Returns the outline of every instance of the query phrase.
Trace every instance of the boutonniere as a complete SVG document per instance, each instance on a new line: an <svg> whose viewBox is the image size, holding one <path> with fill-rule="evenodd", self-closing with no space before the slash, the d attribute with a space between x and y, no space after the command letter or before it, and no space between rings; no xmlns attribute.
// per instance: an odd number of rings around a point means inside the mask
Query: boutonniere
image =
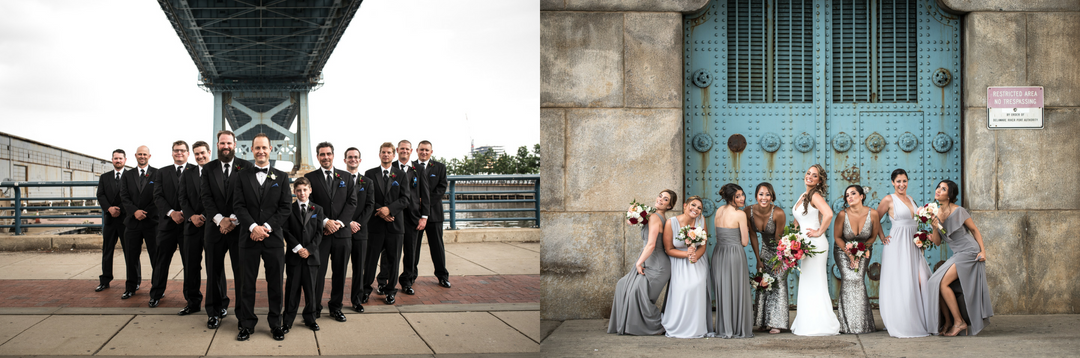
<svg viewBox="0 0 1080 358"><path fill-rule="evenodd" d="M336 172L335 173L335 178L340 179L340 174Z"/></svg>
<svg viewBox="0 0 1080 358"><path fill-rule="evenodd" d="M414 163L410 166L410 170L411 169L415 171L417 170L416 167L415 163Z"/></svg>
<svg viewBox="0 0 1080 358"><path fill-rule="evenodd" d="M396 179L396 173L391 172L390 174L390 178L395 179Z"/></svg>
<svg viewBox="0 0 1080 358"><path fill-rule="evenodd" d="M145 174L143 176L147 178L149 178L149 170L147 170Z"/></svg>
<svg viewBox="0 0 1080 358"><path fill-rule="evenodd" d="M239 164L235 164L237 165L234 165L236 171L242 170L243 169Z"/></svg>
<svg viewBox="0 0 1080 358"><path fill-rule="evenodd" d="M358 182L356 183L362 186L365 183L364 176L362 176L362 175L358 177Z"/></svg>
<svg viewBox="0 0 1080 358"><path fill-rule="evenodd" d="M276 180L276 175L272 172L269 172L271 173L267 176L272 180Z"/></svg>

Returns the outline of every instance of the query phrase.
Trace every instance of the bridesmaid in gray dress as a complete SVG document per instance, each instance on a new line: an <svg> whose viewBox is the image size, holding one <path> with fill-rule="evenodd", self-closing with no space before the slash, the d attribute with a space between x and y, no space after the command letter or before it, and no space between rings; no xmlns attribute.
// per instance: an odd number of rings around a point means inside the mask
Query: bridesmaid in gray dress
<svg viewBox="0 0 1080 358"><path fill-rule="evenodd" d="M657 335L665 332L661 322L661 313L655 303L664 287L670 279L670 262L662 242L666 211L671 209L677 199L677 194L672 190L666 189L660 193L655 202L656 213L651 214L647 225L642 225L641 232L643 244L643 250L636 262L634 269L618 281L609 322L608 332L623 335Z"/></svg>
<svg viewBox="0 0 1080 358"><path fill-rule="evenodd" d="M709 333L709 337L734 338L748 338L753 337L752 299L747 260L744 248L748 243L748 228L746 215L737 208L744 206L745 196L741 187L733 183L727 183L718 192L727 204L717 210L715 217L716 244L710 260L710 284L715 294L716 309L714 315L714 331Z"/></svg>
<svg viewBox="0 0 1080 358"><path fill-rule="evenodd" d="M755 231L750 234L751 245L757 259L757 271L776 275L776 269L768 265L767 260L776 255L776 247L783 232L782 227L786 225L786 216L782 209L774 205L775 191L770 183L762 182L756 188L757 205L747 206L744 210L748 218L748 225ZM776 334L789 327L789 306L787 281L788 271L783 271L776 279L773 289L766 291L758 291L755 309L755 320L754 324L763 330L768 329L770 334ZM761 234L761 243L759 252L758 234Z"/></svg>
<svg viewBox="0 0 1080 358"><path fill-rule="evenodd" d="M994 315L985 273L986 254L982 237L966 209L955 204L959 192L957 184L949 180L942 180L935 190L935 199L941 204L939 212L933 221L934 228L943 228L948 235L943 239L953 251L953 255L933 273L923 288L925 312L924 322L927 330L948 336L955 336L960 333L976 335L989 323L989 318ZM965 321L959 310L955 291L949 286L954 280L959 282L969 322ZM935 244L941 244L942 238L939 230L934 230L931 239Z"/></svg>
<svg viewBox="0 0 1080 358"><path fill-rule="evenodd" d="M834 239L835 243L833 256L841 275L841 280L838 304L838 317L841 333L850 334L873 333L876 329L865 283L865 277L870 259L869 255L855 257L845 249L848 243L864 243L868 253L873 243L882 233L877 212L863 205L865 198L864 189L859 185L851 185L845 189L846 208L838 214L834 227ZM859 228L858 232L853 231L855 227Z"/></svg>

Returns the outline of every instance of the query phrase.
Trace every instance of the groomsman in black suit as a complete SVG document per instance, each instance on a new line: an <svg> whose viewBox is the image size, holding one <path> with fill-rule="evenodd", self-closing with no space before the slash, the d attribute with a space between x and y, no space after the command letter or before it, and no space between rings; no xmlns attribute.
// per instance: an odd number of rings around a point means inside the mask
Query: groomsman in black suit
<svg viewBox="0 0 1080 358"><path fill-rule="evenodd" d="M166 288L169 276L169 270L172 259L177 249L181 250L181 261L185 262L184 258L183 243L184 217L180 203L179 195L181 176L184 171L195 169L194 165L188 164L189 150L188 144L181 139L173 143L171 154L174 161L173 165L161 168L157 172L152 178L157 183L154 187L154 195L155 205L159 212L156 252L151 254L156 255L152 274L149 307L153 308L158 306Z"/></svg>
<svg viewBox="0 0 1080 358"><path fill-rule="evenodd" d="M141 255L143 243L146 245L152 268L156 262L156 246L157 212L153 195L157 169L149 166L148 162L151 156L146 145L138 147L135 156L138 164L137 168L125 172L121 178L121 200L124 206L125 218L124 250L127 275L125 291L121 298L127 299L133 296L135 291L140 288L141 280Z"/></svg>
<svg viewBox="0 0 1080 358"><path fill-rule="evenodd" d="M292 198L286 173L269 167L270 139L262 132L254 137L251 148L255 160L252 166L239 170L232 199L233 209L239 220L240 241L239 246L242 275L237 310L240 329L236 340L243 341L248 340L258 320L254 312L255 298L255 285L261 260L265 270L266 290L269 306L268 321L273 338L279 341L284 339L284 331L281 324L285 251L284 226L289 215Z"/></svg>
<svg viewBox="0 0 1080 358"><path fill-rule="evenodd" d="M324 213L320 206L310 201L311 184L308 178L296 178L293 186L297 201L291 205L291 211L285 227L286 252L285 259L286 274L283 327L285 333L289 332L298 310L302 290L304 298L305 306L302 314L305 326L314 331L320 330L315 318L315 310L318 300L315 295L315 284L320 264L319 246L322 239Z"/></svg>
<svg viewBox="0 0 1080 358"><path fill-rule="evenodd" d="M418 145L416 150L418 159L413 164L421 178L425 181L428 192L427 196L430 200L427 206L429 213L425 224L423 219L417 229L422 233L417 235L415 243L416 252L414 256L419 259L424 232L426 233L431 257L434 268L434 273L440 286L447 288L451 287L448 280L449 274L446 268L444 243L443 238L443 228L444 216L442 199L448 187L448 182L445 164L430 159L433 153L431 141L423 140ZM415 279L418 269L416 260L410 269Z"/></svg>
<svg viewBox="0 0 1080 358"><path fill-rule="evenodd" d="M95 292L99 292L109 287L113 277L113 266L114 250L118 240L123 248L123 234L125 230L124 222L125 216L120 193L121 189L121 177L124 172L126 160L126 152L121 149L117 149L112 152L111 161L114 169L104 173L100 176L96 194L98 202L103 211L103 220L102 273L99 277L99 285L95 288Z"/></svg>
<svg viewBox="0 0 1080 358"><path fill-rule="evenodd" d="M410 191L405 180L405 172L391 165L394 158L394 147L392 143L386 142L381 145L379 154L381 165L366 171L365 176L374 183L374 216L368 222L370 231L369 250L364 276L364 295L360 301L366 302L372 290L371 284L375 279L379 258L385 253L384 264L386 268L387 282L383 287L386 304L394 304L397 290L398 269L401 258L404 230L404 211L410 204Z"/></svg>
<svg viewBox="0 0 1080 358"><path fill-rule="evenodd" d="M350 179L355 185L357 197L357 206L348 228L351 233L351 261L352 269L351 292L350 298L353 310L361 313L365 310L361 302L364 295L363 285L364 269L366 264L368 240L368 223L374 210L374 197L372 180L365 177L358 169L361 162L360 151L354 147L345 150L345 160L346 168L350 175Z"/></svg>
<svg viewBox="0 0 1080 358"><path fill-rule="evenodd" d="M250 162L235 157L235 136L231 131L223 130L217 133L217 144L218 158L205 165L205 172L201 179L201 198L208 223L205 227L204 245L207 276L206 312L208 317L207 328L216 329L227 315L227 309L229 305L226 277L224 273L224 260L227 252L230 257L234 280L234 290L239 293L242 279L238 247L239 240L238 219L234 213L232 205L232 197L238 182L237 176L240 170L251 167Z"/></svg>
<svg viewBox="0 0 1080 358"><path fill-rule="evenodd" d="M187 304L178 314L182 316L200 311L203 298L201 291L201 273L204 243L206 218L203 214L204 210L201 197L201 177L207 164L210 160L210 149L209 144L203 141L196 141L191 148L198 165L197 170L185 170L182 175L179 192L179 199L182 213L184 217L183 242L181 246L184 269L184 275L183 294Z"/></svg>
<svg viewBox="0 0 1080 358"><path fill-rule="evenodd" d="M404 293L411 295L416 294L412 287L417 277L418 252L417 239L428 219L428 199L427 181L422 179L418 174L417 169L409 160L412 152L411 141L403 140L398 143L397 150L398 160L393 163L394 167L406 172L405 179L410 192L410 205L406 208L404 216L404 239L402 257L404 266L399 278L400 284ZM381 270L379 279L381 284L383 278ZM384 263L389 258L383 256Z"/></svg>
<svg viewBox="0 0 1080 358"><path fill-rule="evenodd" d="M319 250L321 264L316 282L316 295L318 302L315 308L317 318L321 313L321 300L324 290L327 268L332 268L332 285L331 294L328 304L331 317L340 322L345 322L347 317L342 313L344 289L348 259L351 249L351 231L344 226L353 216L356 206L356 193L353 181L349 180L349 173L333 168L334 148L330 142L321 142L316 147L317 155L321 168L303 175L311 182L311 201L323 208L326 219L323 223L323 236Z"/></svg>

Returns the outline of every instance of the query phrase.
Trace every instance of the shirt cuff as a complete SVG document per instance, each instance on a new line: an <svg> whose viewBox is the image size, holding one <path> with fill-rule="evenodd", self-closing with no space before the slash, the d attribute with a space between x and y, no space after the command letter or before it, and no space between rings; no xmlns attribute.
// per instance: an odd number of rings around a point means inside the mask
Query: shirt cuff
<svg viewBox="0 0 1080 358"><path fill-rule="evenodd" d="M342 221L338 220L335 220L335 222L337 222L340 227L344 227L345 226Z"/></svg>
<svg viewBox="0 0 1080 358"><path fill-rule="evenodd" d="M422 219L426 219L429 217L425 215L422 215L421 217Z"/></svg>
<svg viewBox="0 0 1080 358"><path fill-rule="evenodd" d="M298 253L299 250L303 249L302 245L299 244L290 250L294 253Z"/></svg>
<svg viewBox="0 0 1080 358"><path fill-rule="evenodd" d="M263 225L266 229L268 233L273 231L271 227L268 223L264 223Z"/></svg>
<svg viewBox="0 0 1080 358"><path fill-rule="evenodd" d="M171 216L171 214L175 211L171 209L166 213L166 216Z"/></svg>
<svg viewBox="0 0 1080 358"><path fill-rule="evenodd" d="M253 232L254 228L258 225L254 223L252 223L249 227L248 231L251 232Z"/></svg>
<svg viewBox="0 0 1080 358"><path fill-rule="evenodd" d="M323 222L322 220L322 224L324 227L329 220L328 218L324 218Z"/></svg>
<svg viewBox="0 0 1080 358"><path fill-rule="evenodd" d="M222 221L224 217L219 213L220 214L216 214L213 218L214 224L220 226L221 219Z"/></svg>
<svg viewBox="0 0 1080 358"><path fill-rule="evenodd" d="M235 214L231 214L230 217L233 221L238 221L238 219L236 215Z"/></svg>

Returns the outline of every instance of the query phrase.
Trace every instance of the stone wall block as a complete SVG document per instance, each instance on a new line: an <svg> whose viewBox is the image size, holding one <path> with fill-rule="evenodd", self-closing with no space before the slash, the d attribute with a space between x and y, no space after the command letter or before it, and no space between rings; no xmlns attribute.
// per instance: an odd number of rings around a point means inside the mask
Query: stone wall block
<svg viewBox="0 0 1080 358"><path fill-rule="evenodd" d="M958 12L991 12L1038 11L1080 11L1080 2L1073 0L1026 0L1022 1L1010 0L938 0L944 7Z"/></svg>
<svg viewBox="0 0 1080 358"><path fill-rule="evenodd" d="M627 13L625 25L625 60L626 106L644 108L680 108L682 104L681 94L682 84L682 15L678 13Z"/></svg>
<svg viewBox="0 0 1080 358"><path fill-rule="evenodd" d="M563 10L565 7L565 0L540 0L540 11L546 11Z"/></svg>
<svg viewBox="0 0 1080 358"><path fill-rule="evenodd" d="M708 0L667 0L663 1L649 0L621 0L617 1L605 0L566 0L565 10L586 11L625 11L648 12L679 12L686 13L700 10L708 4Z"/></svg>
<svg viewBox="0 0 1080 358"><path fill-rule="evenodd" d="M618 13L540 12L541 38L540 72L541 76L540 94L542 107L622 107L624 95L623 66L623 32L624 14Z"/></svg>
<svg viewBox="0 0 1080 358"><path fill-rule="evenodd" d="M563 320L606 317L609 313L616 283L625 272L622 262L626 226L621 212L591 213L571 213L552 212L545 213L541 244L541 314L543 319Z"/></svg>
<svg viewBox="0 0 1080 358"><path fill-rule="evenodd" d="M568 109L567 113L566 200L565 206L567 211L601 211L622 212L633 199L648 202L663 189L672 189L681 194L683 165L682 154L683 149L681 110L677 109Z"/></svg>
<svg viewBox="0 0 1080 358"><path fill-rule="evenodd" d="M999 191L997 185L998 159L996 154L995 135L1000 131L987 129L987 110L983 108L966 108L964 114L963 152L966 154L963 162L964 176L963 187L960 188L963 194L963 205L972 210L993 210L997 209Z"/></svg>
<svg viewBox="0 0 1080 358"><path fill-rule="evenodd" d="M1080 261L1080 240L1076 240L1075 229L1080 223L1080 210L1058 211L973 211L973 219L983 238L987 254L986 268L987 282L996 314L1080 314L1080 281L1075 280L1076 263Z"/></svg>
<svg viewBox="0 0 1080 358"><path fill-rule="evenodd" d="M964 51L965 63L963 71L964 101L966 107L986 107L986 91L988 86L1013 86L1034 85L1026 79L1025 69L1027 40L1026 36L1027 18L1024 13L970 13L964 19Z"/></svg>
<svg viewBox="0 0 1080 358"><path fill-rule="evenodd" d="M1051 108L1044 111L1044 129L1032 130L995 130L998 161L997 185L999 193L998 210L1038 210L1059 209L1076 210L1080 209L1080 163L1080 145L1076 145L1076 138L1080 131L1080 108ZM969 157L968 162L979 160Z"/></svg>
<svg viewBox="0 0 1080 358"><path fill-rule="evenodd" d="M565 211L564 202L565 193L564 189L565 175L565 142L566 137L565 130L565 111L561 109L542 108L540 118L540 144L543 157L540 169L541 180L540 205L542 211Z"/></svg>
<svg viewBox="0 0 1080 358"><path fill-rule="evenodd" d="M1080 66L1076 65L1080 57L1080 12L1056 12L1052 13L1027 13L1027 84L1044 86L1045 107L1053 107L1080 106Z"/></svg>

